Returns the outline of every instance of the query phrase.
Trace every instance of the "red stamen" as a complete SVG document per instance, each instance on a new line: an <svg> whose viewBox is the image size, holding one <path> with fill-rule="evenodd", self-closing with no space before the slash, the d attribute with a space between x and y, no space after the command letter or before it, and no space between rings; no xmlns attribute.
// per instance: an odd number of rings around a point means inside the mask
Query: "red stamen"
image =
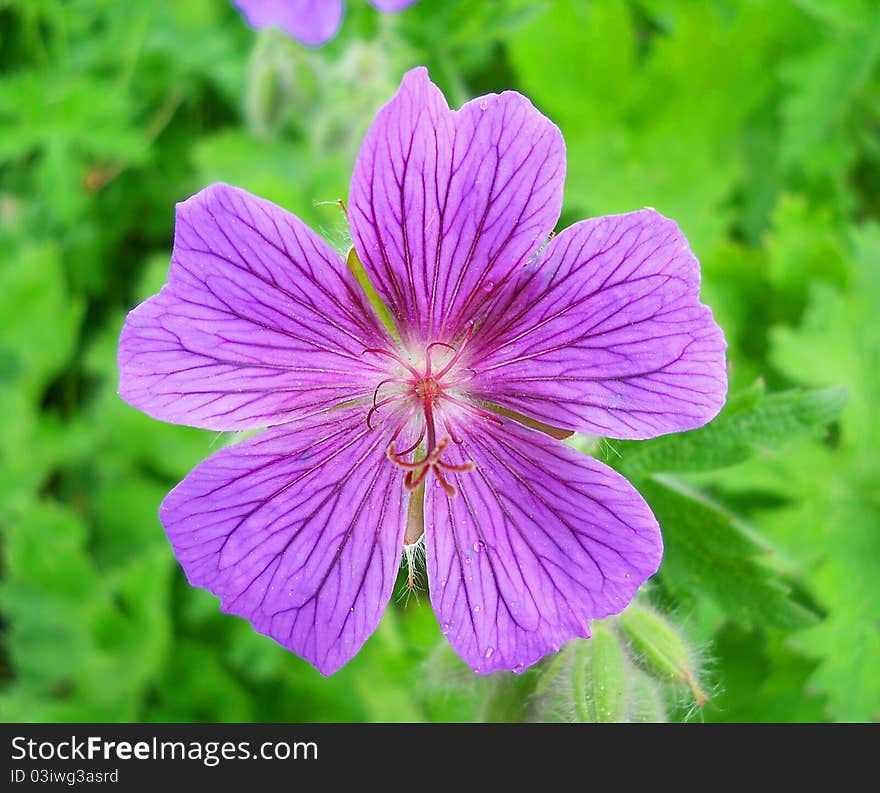
<svg viewBox="0 0 880 793"><path fill-rule="evenodd" d="M406 489L411 491L417 489L425 479L430 468L430 466L424 466L417 474L413 471L408 471L404 480L404 485Z"/></svg>
<svg viewBox="0 0 880 793"><path fill-rule="evenodd" d="M439 458L451 441L450 437L446 436L421 460L408 461L401 459L400 455L395 451L393 441L389 444L387 455L389 460L406 471L404 479L404 485L407 490L414 490L424 482L429 472L433 471L435 477L448 497L455 497L458 491L446 478L442 472L455 473L462 473L469 472L475 469L475 465L471 460L458 464L446 463Z"/></svg>
<svg viewBox="0 0 880 793"><path fill-rule="evenodd" d="M439 380L443 377L450 371L460 358L473 332L473 326L469 326L467 331L458 349L455 353L452 358L440 372L435 375L435 378ZM440 344L439 342L435 342L435 344ZM451 345L444 345L448 347Z"/></svg>
<svg viewBox="0 0 880 793"><path fill-rule="evenodd" d="M434 473L436 479L443 489L445 493L449 498L453 498L457 496L458 492L456 488L446 480L439 470L435 470Z"/></svg>
<svg viewBox="0 0 880 793"><path fill-rule="evenodd" d="M399 466L407 470L416 470L424 466L429 466L434 465L439 457L450 441L450 437L445 437L420 461L405 461L401 459L399 454L395 450L395 441L391 442L387 450L387 458Z"/></svg>
<svg viewBox="0 0 880 793"><path fill-rule="evenodd" d="M405 450L400 452L396 453L396 456L402 456L410 453L414 451L421 443L425 439L426 430L424 426L423 426L417 438L413 444ZM404 425L399 428L397 435L402 430Z"/></svg>
<svg viewBox="0 0 880 793"><path fill-rule="evenodd" d="M424 375L426 379L431 377L432 362L431 355L432 348L436 346L441 346L451 350L455 353L455 348L451 345L444 342L432 342L425 347L426 365L426 370ZM445 368L437 378L441 377L446 370Z"/></svg>
<svg viewBox="0 0 880 793"><path fill-rule="evenodd" d="M476 467L473 461L469 460L459 464L453 464L438 460L435 464L436 467L449 472L468 472L473 471Z"/></svg>
<svg viewBox="0 0 880 793"><path fill-rule="evenodd" d="M380 390L382 386L388 383L395 383L399 384L408 385L409 381L402 378L386 378L379 383L376 388L374 392L372 403L375 406L379 390Z"/></svg>
<svg viewBox="0 0 880 793"><path fill-rule="evenodd" d="M406 369L418 380L422 378L422 374L396 354L380 348L369 348L364 350L362 354L371 353L385 357L395 361Z"/></svg>
<svg viewBox="0 0 880 793"><path fill-rule="evenodd" d="M444 428L451 438L453 442L457 445L462 445L463 441L456 433L453 428L448 418L449 417L444 416L443 419Z"/></svg>
<svg viewBox="0 0 880 793"><path fill-rule="evenodd" d="M370 430L374 429L371 423L372 415L385 405L402 399L406 397L406 393L392 396L382 400L379 402L374 404L368 412L366 420Z"/></svg>
<svg viewBox="0 0 880 793"><path fill-rule="evenodd" d="M443 383L443 378L456 368L474 328L469 327L459 347L440 341L430 342L425 348L424 371L420 372L396 353L380 348L370 348L363 351L393 360L410 374L412 378L390 377L381 381L376 387L367 417L368 428L373 429L372 421L375 413L384 406L402 399L410 400L409 407L393 435L386 450L388 460L405 471L403 486L412 491L421 486L431 471L448 497L457 495L457 489L449 480L448 475L474 471L475 464L469 460L455 464L441 460L441 456L450 443L462 444L462 439L450 428L448 417L436 408L446 400L481 418L501 422L498 417L447 393L445 389L473 379L478 373L472 368L463 369L470 375L465 379L459 378L458 371L452 383ZM419 410L423 412L422 426L415 440L403 451L396 450L397 440ZM432 374L433 367L432 354L438 346L452 351L450 359L436 374ZM400 393L379 400L380 389L388 383L395 383L405 387ZM422 459L405 460L405 456L415 452L423 443L427 450ZM438 442L435 418L439 420L446 433Z"/></svg>

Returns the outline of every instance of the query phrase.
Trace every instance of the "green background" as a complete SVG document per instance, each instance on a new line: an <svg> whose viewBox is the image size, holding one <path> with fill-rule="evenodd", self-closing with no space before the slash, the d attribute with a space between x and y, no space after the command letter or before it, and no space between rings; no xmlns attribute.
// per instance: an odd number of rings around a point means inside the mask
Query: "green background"
<svg viewBox="0 0 880 793"><path fill-rule="evenodd" d="M588 691L619 687L631 702L653 702L643 718L778 721L862 721L880 718L880 324L880 5L872 0L508 0L424 0L402 14L384 17L361 0L350 0L340 36L321 50L308 50L275 31L253 32L226 1L0 0L0 718L5 721L382 721L634 717L633 708L598 702ZM504 674L476 679L446 650L426 597L393 602L377 633L350 664L328 680L235 617L221 615L215 597L187 586L156 516L163 495L212 449L235 439L155 422L118 400L115 347L126 311L162 286L168 266L175 204L214 180L228 181L283 205L344 250L347 230L336 200L344 197L359 142L376 109L391 97L405 69L424 63L455 106L480 93L514 88L561 126L569 151L563 227L584 217L652 206L678 221L703 264L704 294L730 341L731 406L706 430L638 445L578 440L634 479L663 524L667 550L661 573L641 599L659 609L659 629L669 631L665 661L619 623L520 678ZM709 697L699 708L687 676ZM569 704L545 708L549 692Z"/></svg>

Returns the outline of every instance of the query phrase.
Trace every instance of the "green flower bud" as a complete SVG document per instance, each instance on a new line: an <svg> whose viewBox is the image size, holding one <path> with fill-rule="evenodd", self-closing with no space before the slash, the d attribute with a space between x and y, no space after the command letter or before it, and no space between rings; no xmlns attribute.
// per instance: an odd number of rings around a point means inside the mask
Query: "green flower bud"
<svg viewBox="0 0 880 793"><path fill-rule="evenodd" d="M486 676L478 675L458 657L447 642L443 640L425 662L420 679L419 696L422 707L432 720L447 721L503 722L512 723L528 720L525 712L538 679L538 673L532 668L521 674L501 671Z"/></svg>
<svg viewBox="0 0 880 793"><path fill-rule="evenodd" d="M306 132L314 145L321 151L330 152L343 151L355 154L372 116L396 88L401 75L392 67L388 52L379 43L354 40L349 42L342 57L331 63L323 63L320 68L321 86L321 101L316 104L309 116Z"/></svg>
<svg viewBox="0 0 880 793"><path fill-rule="evenodd" d="M649 674L662 680L668 680L689 686L697 707L702 707L709 699L699 684L694 669L694 655L680 631L655 610L640 604L634 603L619 615L616 621L630 642L635 653L635 661Z"/></svg>
<svg viewBox="0 0 880 793"><path fill-rule="evenodd" d="M250 57L245 87L244 110L248 125L255 135L262 138L270 138L278 132L295 110L302 112L313 104L318 92L317 82L314 71L308 60L309 56L276 29L269 28L260 32L257 44Z"/></svg>
<svg viewBox="0 0 880 793"><path fill-rule="evenodd" d="M626 713L627 689L626 661L623 650L614 633L602 623L592 623L592 637L586 644L585 663L576 666L574 670L576 690L582 692L581 698L582 706L579 710L580 721L597 723L618 722L623 721Z"/></svg>
<svg viewBox="0 0 880 793"><path fill-rule="evenodd" d="M530 717L535 721L612 722L626 721L627 714L628 665L621 645L614 633L603 623L594 622L591 627L593 637L588 640L575 640L566 644L558 654L542 667L529 712Z"/></svg>
<svg viewBox="0 0 880 793"><path fill-rule="evenodd" d="M667 707L660 684L648 675L631 667L628 671L629 695L627 704L626 721L634 723L666 723L669 719Z"/></svg>

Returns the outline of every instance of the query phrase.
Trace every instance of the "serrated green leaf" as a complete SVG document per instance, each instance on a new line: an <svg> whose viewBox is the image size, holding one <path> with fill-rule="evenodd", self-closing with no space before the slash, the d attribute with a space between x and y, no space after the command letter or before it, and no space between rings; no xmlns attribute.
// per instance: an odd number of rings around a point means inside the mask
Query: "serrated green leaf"
<svg viewBox="0 0 880 793"><path fill-rule="evenodd" d="M767 564L772 552L739 522L719 507L672 478L665 476L638 481L638 488L651 506L662 527L665 549L661 570L662 582L681 602L693 606L701 596L710 597L734 620L746 627L759 626L793 630L813 625L816 617L810 610L791 599L791 588L781 574Z"/></svg>
<svg viewBox="0 0 880 793"><path fill-rule="evenodd" d="M794 390L766 395L763 383L758 381L749 389L730 399L717 418L704 427L685 433L669 435L647 441L614 443L613 447L619 455L619 460L612 455L615 466L630 476L659 473L701 472L737 464L758 453L769 453L800 437L821 434L828 425L840 415L846 405L846 393L841 387L816 390Z"/></svg>
<svg viewBox="0 0 880 793"><path fill-rule="evenodd" d="M787 499L788 507L767 516L763 521L791 550L802 557L818 600L829 614L820 624L796 637L798 650L819 660L809 685L827 695L829 713L835 720L868 721L880 718L880 678L872 671L880 666L880 507L880 464L877 452L880 430L877 420L876 400L880 384L880 326L876 321L880 295L880 229L872 224L855 234L852 262L853 276L848 293L823 284L813 287L811 305L798 329L777 327L773 334L773 362L793 379L811 383L826 375L844 383L850 394L850 406L841 418L841 432L837 450L808 449L795 461L778 460L776 471L758 473L764 487L770 485ZM799 542L801 534L809 539L808 543Z"/></svg>
<svg viewBox="0 0 880 793"><path fill-rule="evenodd" d="M808 13L827 24L844 29L862 29L872 20L873 5L872 0L830 0L795 0L796 5L802 8Z"/></svg>
<svg viewBox="0 0 880 793"><path fill-rule="evenodd" d="M727 201L745 165L741 130L752 112L766 100L772 87L766 77L802 20L786 3L772 6L743 3L737 5L738 24L729 24L717 4L701 0L687 3L687 12L668 15L645 24L630 4L619 2L582 3L577 0L559 0L519 32L513 40L510 56L519 82L537 105L559 124L568 144L567 211L594 214L629 211L648 205L676 219L700 254L719 243L726 221Z"/></svg>
<svg viewBox="0 0 880 793"><path fill-rule="evenodd" d="M849 275L846 255L840 233L832 213L828 207L813 208L804 195L782 194L774 211L772 221L773 227L767 238L767 275L771 285L783 293L792 294L801 302L807 297L809 284L822 281L840 286L845 286Z"/></svg>
<svg viewBox="0 0 880 793"><path fill-rule="evenodd" d="M704 708L703 714L707 721L740 722L820 722L826 720L825 699L807 685L808 678L815 669L817 662L792 650L790 643L779 636L768 635L765 631L747 631L732 623L727 623L720 632L712 648L715 665L724 671L716 692Z"/></svg>
<svg viewBox="0 0 880 793"><path fill-rule="evenodd" d="M876 395L880 386L880 326L877 322L877 307L880 301L880 227L872 225L859 230L854 236L853 273L850 292L844 292L825 283L813 284L811 305L798 329L781 326L771 330L773 363L793 380L810 384L833 382L842 383L850 393L850 405L842 419L844 429L852 443L866 449L874 447L880 436L880 425L876 420Z"/></svg>

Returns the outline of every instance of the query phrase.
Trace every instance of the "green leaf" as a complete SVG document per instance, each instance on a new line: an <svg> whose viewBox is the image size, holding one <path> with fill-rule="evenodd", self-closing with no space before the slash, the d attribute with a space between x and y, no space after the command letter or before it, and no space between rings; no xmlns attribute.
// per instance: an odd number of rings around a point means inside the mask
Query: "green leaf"
<svg viewBox="0 0 880 793"><path fill-rule="evenodd" d="M343 254L350 242L344 215L337 202L346 195L350 171L337 155L316 158L306 149L286 141L260 141L243 131L227 130L202 139L195 148L194 157L201 185L216 181L228 182L274 202L292 212L317 229ZM297 179L291 179L289 174L297 174Z"/></svg>
<svg viewBox="0 0 880 793"><path fill-rule="evenodd" d="M880 552L880 459L877 454L880 435L876 404L880 386L880 326L877 322L877 307L880 303L880 228L872 224L858 231L854 239L851 286L847 293L824 284L813 286L811 304L799 328L777 327L773 333L773 362L792 379L812 384L828 377L846 384L851 403L841 419L841 430L837 450L807 448L794 460L778 460L769 470L755 470L751 476L766 489L770 485L787 500L787 508L767 515L762 522L794 553L803 558L816 597L828 614L820 624L796 637L798 650L819 660L808 684L826 694L830 716L838 720L867 721L880 718L880 680L874 670L880 667L880 576L876 573Z"/></svg>
<svg viewBox="0 0 880 793"><path fill-rule="evenodd" d="M781 107L783 120L781 147L782 158L790 165L800 167L809 154L814 154L836 138L831 135L845 123L858 97L865 89L880 57L880 14L875 6L871 14L866 14L860 19L855 15L848 17L853 24L850 29L824 38L819 45L796 60L787 63L781 75L789 90ZM852 155L844 154L847 159Z"/></svg>
<svg viewBox="0 0 880 793"><path fill-rule="evenodd" d="M12 711L12 704L42 701L40 713L63 712L76 702L82 718L100 720L122 718L136 721L147 686L164 660L169 638L168 590L171 561L161 543L158 552L141 552L118 567L99 570L88 552L89 533L82 519L72 510L48 503L34 503L4 530L6 569L0 588L0 608L12 626L4 642L16 677L11 688L0 695L0 704L12 720L37 719L37 713Z"/></svg>
<svg viewBox="0 0 880 793"><path fill-rule="evenodd" d="M687 4L687 12L672 15L652 14L644 21L629 3L558 0L514 37L509 52L518 81L535 103L561 127L568 146L566 209L577 216L629 211L648 205L676 219L700 255L720 242L729 218L729 199L747 165L743 130L753 113L769 99L774 85L765 77L775 69L801 19L787 4L737 4L737 24L730 24L716 2L693 0Z"/></svg>
<svg viewBox="0 0 880 793"><path fill-rule="evenodd" d="M156 685L155 692L145 717L146 721L160 721L249 722L254 721L253 702L245 685L224 664L215 646L179 637L175 643L174 652Z"/></svg>
<svg viewBox="0 0 880 793"><path fill-rule="evenodd" d="M6 376L0 384L23 390L31 400L39 400L50 378L58 373L67 362L75 349L84 308L84 301L69 294L57 247L50 244L0 246L0 253L6 261L0 272L0 315L3 319L0 329L0 348L4 351Z"/></svg>
<svg viewBox="0 0 880 793"><path fill-rule="evenodd" d="M710 597L735 621L746 627L759 626L793 630L815 624L815 614L791 598L791 587L782 575L767 564L773 551L755 537L746 527L718 506L671 477L658 476L638 481L637 486L652 508L662 528L665 547L661 576L664 586L682 603L695 608L701 596Z"/></svg>
<svg viewBox="0 0 880 793"><path fill-rule="evenodd" d="M758 381L749 389L730 399L718 417L706 426L690 432L668 435L646 441L614 443L611 448L620 455L613 465L632 476L664 472L697 472L730 466L744 461L756 454L767 454L802 436L819 436L828 424L840 415L846 403L846 393L841 387L815 390L796 389L767 395L762 381Z"/></svg>
<svg viewBox="0 0 880 793"><path fill-rule="evenodd" d="M4 261L0 271L0 358L0 416L9 417L0 436L0 513L14 513L28 503L54 466L75 458L89 443L87 427L77 419L62 420L54 407L46 411L43 406L47 388L70 364L77 346L85 302L69 293L56 245L23 243L5 238L0 243L0 256ZM57 401L65 408L71 408L70 380L64 379L65 388L59 389Z"/></svg>
<svg viewBox="0 0 880 793"><path fill-rule="evenodd" d="M867 22L871 19L872 5L872 0L835 0L831 3L826 0L795 0L796 4L818 19L832 26L846 29L850 28L859 29L864 28Z"/></svg>
<svg viewBox="0 0 880 793"><path fill-rule="evenodd" d="M726 623L711 646L714 666L723 672L717 691L704 708L703 713L707 721L788 723L795 722L821 722L827 718L825 697L817 694L807 682L815 669L816 661L794 651L782 636L764 631L746 631L732 623Z"/></svg>
<svg viewBox="0 0 880 793"><path fill-rule="evenodd" d="M798 300L800 309L807 296L809 284L822 281L841 286L845 285L849 275L846 251L833 215L828 207L812 207L804 195L782 194L772 216L772 229L766 240L768 254L767 275L772 286L781 292L794 295Z"/></svg>
<svg viewBox="0 0 880 793"><path fill-rule="evenodd" d="M854 236L853 271L850 291L844 292L825 283L813 284L811 304L798 330L780 326L771 331L773 363L794 381L815 384L834 382L844 384L850 395L850 404L842 419L843 428L850 442L866 451L875 449L880 438L880 424L876 420L876 396L880 391L880 325L876 320L880 296L880 226L872 225L859 230Z"/></svg>

